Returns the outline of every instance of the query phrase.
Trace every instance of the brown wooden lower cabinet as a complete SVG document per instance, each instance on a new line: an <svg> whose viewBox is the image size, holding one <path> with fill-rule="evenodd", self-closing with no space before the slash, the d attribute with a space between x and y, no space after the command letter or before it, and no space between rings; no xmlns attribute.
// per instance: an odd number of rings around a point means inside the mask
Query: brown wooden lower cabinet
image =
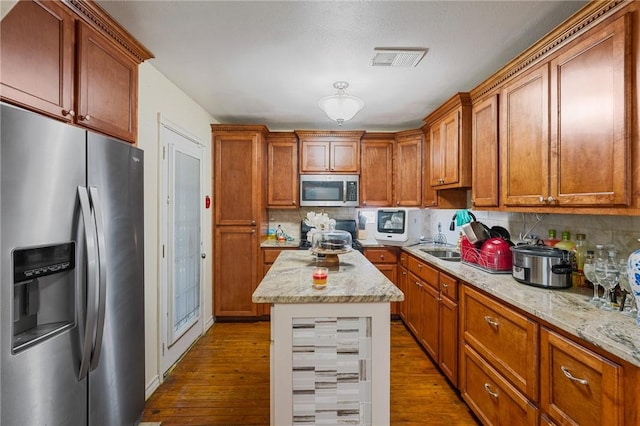
<svg viewBox="0 0 640 426"><path fill-rule="evenodd" d="M463 398L478 417L484 425L501 425L508 426L527 425L534 426L538 425L539 412L537 408L521 393L513 386L476 352L469 345L464 345L461 361L460 391Z"/></svg>
<svg viewBox="0 0 640 426"><path fill-rule="evenodd" d="M387 246L383 247L365 248L363 253L367 259L373 263L388 279L396 285L398 284L398 248ZM391 314L399 314L399 302L391 302Z"/></svg>
<svg viewBox="0 0 640 426"><path fill-rule="evenodd" d="M262 260L262 264L261 266L262 270L259 281L261 281L267 273L279 255L283 250L292 250L296 248L261 248ZM270 304L266 303L262 303L258 304L257 311L257 315L263 317L270 317Z"/></svg>
<svg viewBox="0 0 640 426"><path fill-rule="evenodd" d="M541 408L554 420L560 424L599 425L609 425L614 426L627 424L624 420L623 367L552 331L542 328L541 333Z"/></svg>
<svg viewBox="0 0 640 426"><path fill-rule="evenodd" d="M420 343L441 369L443 373L455 386L458 382L458 316L457 293L457 280L427 264L423 261L410 255L407 260L408 267L407 298L408 313L406 323Z"/></svg>
<svg viewBox="0 0 640 426"><path fill-rule="evenodd" d="M410 331L440 368L442 373L458 388L464 400L484 425L566 425L621 426L640 424L640 406L636 399L640 389L640 369L579 341L537 318L529 315L470 285L462 282L417 257L401 251L398 257L399 282L406 298L400 315Z"/></svg>

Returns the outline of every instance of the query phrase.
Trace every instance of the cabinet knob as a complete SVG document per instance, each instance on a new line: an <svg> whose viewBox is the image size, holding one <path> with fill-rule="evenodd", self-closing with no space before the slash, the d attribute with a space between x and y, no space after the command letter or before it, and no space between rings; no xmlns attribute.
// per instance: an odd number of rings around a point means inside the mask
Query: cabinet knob
<svg viewBox="0 0 640 426"><path fill-rule="evenodd" d="M435 200L430 203L434 206L438 205L437 204L437 203Z"/></svg>
<svg viewBox="0 0 640 426"><path fill-rule="evenodd" d="M384 255L380 255L380 259L383 260L384 260Z"/></svg>
<svg viewBox="0 0 640 426"><path fill-rule="evenodd" d="M448 284L447 283L443 283L443 287L446 288L448 288Z"/></svg>
<svg viewBox="0 0 640 426"><path fill-rule="evenodd" d="M366 206L367 204L367 202L365 201L363 201L363 206Z"/></svg>
<svg viewBox="0 0 640 426"><path fill-rule="evenodd" d="M292 201L292 205L296 206L294 205L296 205L296 201Z"/></svg>
<svg viewBox="0 0 640 426"><path fill-rule="evenodd" d="M63 108L62 113L62 115L66 117L67 116L74 117L75 115L75 111L71 110L64 110Z"/></svg>
<svg viewBox="0 0 640 426"><path fill-rule="evenodd" d="M206 258L206 253L201 253L201 258L204 259Z"/></svg>
<svg viewBox="0 0 640 426"><path fill-rule="evenodd" d="M79 118L81 121L90 121L91 118L90 115L86 114L88 115L80 115Z"/></svg>
<svg viewBox="0 0 640 426"><path fill-rule="evenodd" d="M549 196L546 201L550 204L556 201L554 197L553 196Z"/></svg>
<svg viewBox="0 0 640 426"><path fill-rule="evenodd" d="M251 223L252 225L256 225L256 221L254 220L252 220Z"/></svg>

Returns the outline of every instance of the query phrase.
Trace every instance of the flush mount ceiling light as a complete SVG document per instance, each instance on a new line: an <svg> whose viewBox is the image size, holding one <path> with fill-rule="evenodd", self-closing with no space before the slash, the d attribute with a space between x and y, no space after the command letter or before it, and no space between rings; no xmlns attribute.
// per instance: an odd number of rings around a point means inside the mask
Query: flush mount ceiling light
<svg viewBox="0 0 640 426"><path fill-rule="evenodd" d="M345 89L349 86L348 82L342 81L338 81L333 85L337 90L336 94L321 98L318 102L319 107L326 113L328 117L337 122L341 126L343 122L352 119L364 106L364 101L358 97L352 96L346 93Z"/></svg>
<svg viewBox="0 0 640 426"><path fill-rule="evenodd" d="M371 64L372 66L395 67L416 67L428 50L427 48L374 48L374 55Z"/></svg>

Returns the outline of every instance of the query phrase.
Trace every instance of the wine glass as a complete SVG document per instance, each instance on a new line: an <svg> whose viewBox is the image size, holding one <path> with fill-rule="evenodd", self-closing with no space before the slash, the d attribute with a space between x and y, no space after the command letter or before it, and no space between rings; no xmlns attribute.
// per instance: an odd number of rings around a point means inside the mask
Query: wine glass
<svg viewBox="0 0 640 426"><path fill-rule="evenodd" d="M598 288L599 287L598 278L595 273L596 267L596 259L592 257L588 257L585 261L583 268L583 272L585 276L585 278L593 284L594 293L592 298L588 301L593 305L599 306L603 303L599 297Z"/></svg>
<svg viewBox="0 0 640 426"><path fill-rule="evenodd" d="M599 259L596 264L596 275L599 280L599 284L603 286L605 292L603 295L603 303L600 308L607 311L611 311L614 310L612 299L612 294L619 281L620 273L618 266L618 260L616 251L612 249L609 251L606 259Z"/></svg>

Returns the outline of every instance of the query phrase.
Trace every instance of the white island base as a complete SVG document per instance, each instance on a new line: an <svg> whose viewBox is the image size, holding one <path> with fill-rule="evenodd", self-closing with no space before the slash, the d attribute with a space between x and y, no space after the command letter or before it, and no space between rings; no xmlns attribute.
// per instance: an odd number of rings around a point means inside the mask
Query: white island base
<svg viewBox="0 0 640 426"><path fill-rule="evenodd" d="M375 303L329 303L273 304L271 310L271 426L293 425L351 424L358 425L388 425L390 408L390 302Z"/></svg>

